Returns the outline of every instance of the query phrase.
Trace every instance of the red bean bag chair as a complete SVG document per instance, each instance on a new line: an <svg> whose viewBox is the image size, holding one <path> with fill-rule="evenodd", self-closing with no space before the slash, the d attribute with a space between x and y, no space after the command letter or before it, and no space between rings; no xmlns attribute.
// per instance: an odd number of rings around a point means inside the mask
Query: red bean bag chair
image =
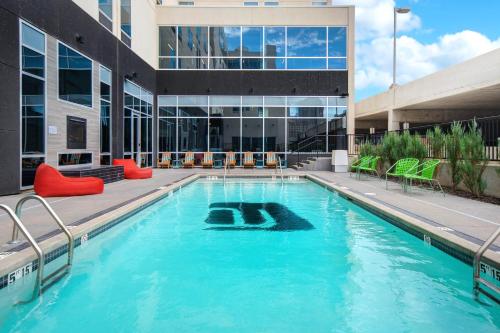
<svg viewBox="0 0 500 333"><path fill-rule="evenodd" d="M38 167L36 171L34 183L34 190L36 194L45 197L74 196L97 194L103 193L104 188L104 183L102 179L94 177L86 177L76 178L63 176L58 170L42 162Z"/></svg>
<svg viewBox="0 0 500 333"><path fill-rule="evenodd" d="M124 167L124 175L125 179L146 179L152 177L152 168L139 168L136 163L133 159L113 159L113 165L120 165Z"/></svg>

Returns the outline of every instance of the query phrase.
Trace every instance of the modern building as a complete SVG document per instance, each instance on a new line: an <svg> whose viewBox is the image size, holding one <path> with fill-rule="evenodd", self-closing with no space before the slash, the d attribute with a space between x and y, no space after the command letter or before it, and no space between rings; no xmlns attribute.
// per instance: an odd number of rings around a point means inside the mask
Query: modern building
<svg viewBox="0 0 500 333"><path fill-rule="evenodd" d="M222 160L225 152L234 151L239 156L246 151L253 151L259 160L266 151L275 151L285 158L293 152L326 152L346 146L345 134L354 132L354 7L336 6L329 1L239 1L67 0L5 0L0 3L0 34L3 38L0 53L0 171L0 194L11 194L32 186L36 167L43 162L61 169L91 167L110 164L113 158L133 158L144 166L154 166L159 153L172 151L178 159L187 151L212 151Z"/></svg>
<svg viewBox="0 0 500 333"><path fill-rule="evenodd" d="M405 84L396 86L380 94L362 100L355 104L356 133L368 133L371 127L377 132L399 130L406 126L414 127L460 120L468 120L477 117L483 117L500 116L500 48ZM500 137L500 129L496 128L496 137Z"/></svg>

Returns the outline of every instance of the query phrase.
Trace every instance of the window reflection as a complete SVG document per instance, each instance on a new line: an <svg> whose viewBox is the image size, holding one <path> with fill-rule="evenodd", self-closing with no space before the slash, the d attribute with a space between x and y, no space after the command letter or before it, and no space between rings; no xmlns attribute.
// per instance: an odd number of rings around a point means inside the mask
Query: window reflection
<svg viewBox="0 0 500 333"><path fill-rule="evenodd" d="M269 70L347 70L347 27L269 27L255 26L239 27L235 26L223 27L181 26L160 26L159 31L159 68L164 69L224 69Z"/></svg>
<svg viewBox="0 0 500 333"><path fill-rule="evenodd" d="M285 57L285 27L265 27L265 57Z"/></svg>
<svg viewBox="0 0 500 333"><path fill-rule="evenodd" d="M290 69L312 69L310 70L317 69L326 69L326 59L324 58L288 58L287 61L287 68Z"/></svg>
<svg viewBox="0 0 500 333"><path fill-rule="evenodd" d="M326 57L326 27L288 27L287 36L287 51L289 57Z"/></svg>
<svg viewBox="0 0 500 333"><path fill-rule="evenodd" d="M179 27L179 35L187 37L183 39L179 39L178 47L179 49L179 56L207 57L208 57L208 27Z"/></svg>
<svg viewBox="0 0 500 333"><path fill-rule="evenodd" d="M214 57L229 57L233 56L240 57L241 27L210 27L210 55Z"/></svg>
<svg viewBox="0 0 500 333"><path fill-rule="evenodd" d="M347 39L346 33L347 29L344 27L328 27L329 46L328 55L331 57L346 57Z"/></svg>
<svg viewBox="0 0 500 333"><path fill-rule="evenodd" d="M243 42L242 55L244 57L261 57L263 52L263 27L244 27L242 33L242 44Z"/></svg>

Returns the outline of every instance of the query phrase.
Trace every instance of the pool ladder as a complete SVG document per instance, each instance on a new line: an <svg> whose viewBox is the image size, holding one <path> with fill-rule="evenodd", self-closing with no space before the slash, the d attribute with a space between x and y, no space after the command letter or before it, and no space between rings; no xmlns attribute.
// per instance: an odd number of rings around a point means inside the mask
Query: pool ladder
<svg viewBox="0 0 500 333"><path fill-rule="evenodd" d="M15 212L5 204L0 204L0 209L5 211L12 220L14 224L12 235L12 240L8 243L15 244L19 243L18 236L19 230L21 232L35 252L38 259L38 266L36 280L33 292L32 297L28 302L31 301L39 296L48 288L68 273L71 268L73 259L74 241L74 237L45 199L36 195L29 195L17 201ZM45 258L44 251L40 246L21 221L22 208L25 202L32 200L40 202L45 208L63 232L68 237L67 260L65 264L46 276L44 276Z"/></svg>
<svg viewBox="0 0 500 333"><path fill-rule="evenodd" d="M283 185L284 181L283 174L282 165L282 161L280 156L278 156L278 161L280 173L281 178L281 182Z"/></svg>
<svg viewBox="0 0 500 333"><path fill-rule="evenodd" d="M481 269L481 259L483 255L489 247L500 235L500 226L484 243L475 254L473 261L473 283L474 293L477 299L480 293L482 293L491 298L500 304L500 298L496 297L500 294L500 288L499 288L490 282L480 277ZM497 295L494 295L489 291L482 288L482 285L486 286L490 290L494 291Z"/></svg>

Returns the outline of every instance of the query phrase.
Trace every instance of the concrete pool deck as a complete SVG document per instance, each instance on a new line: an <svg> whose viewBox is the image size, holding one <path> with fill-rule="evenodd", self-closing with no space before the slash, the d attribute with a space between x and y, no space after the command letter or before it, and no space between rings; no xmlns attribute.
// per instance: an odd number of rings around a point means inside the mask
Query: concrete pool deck
<svg viewBox="0 0 500 333"><path fill-rule="evenodd" d="M318 171L301 172L286 168L283 172L284 177L309 175L344 192L354 194L366 201L411 217L433 228L446 237L447 233L456 240L456 237L479 246L500 226L500 206L448 195L444 197L439 193L419 189L409 193L403 192L399 184L390 181L389 191L385 189L385 182L371 177L364 176L359 180L346 174ZM218 169L210 170L196 169L154 169L154 178L145 180L126 180L106 185L104 193L100 195L62 198L49 198L48 201L54 210L67 225L85 224L85 222L130 203L137 201L160 188L173 184L193 175L210 175L222 177L225 171ZM46 239L55 235L57 228L42 206L35 201L30 201L25 206L22 216L23 222L35 238ZM18 251L19 244L15 246L7 244L11 237L12 223L5 213L0 211L0 252ZM280 176L273 170L258 169L254 170L242 169L232 169L228 175L233 176ZM13 208L19 199L33 191L27 191L18 195L0 197L0 204L5 204ZM500 239L490 249L500 255ZM2 268L2 258L0 254L0 268Z"/></svg>

